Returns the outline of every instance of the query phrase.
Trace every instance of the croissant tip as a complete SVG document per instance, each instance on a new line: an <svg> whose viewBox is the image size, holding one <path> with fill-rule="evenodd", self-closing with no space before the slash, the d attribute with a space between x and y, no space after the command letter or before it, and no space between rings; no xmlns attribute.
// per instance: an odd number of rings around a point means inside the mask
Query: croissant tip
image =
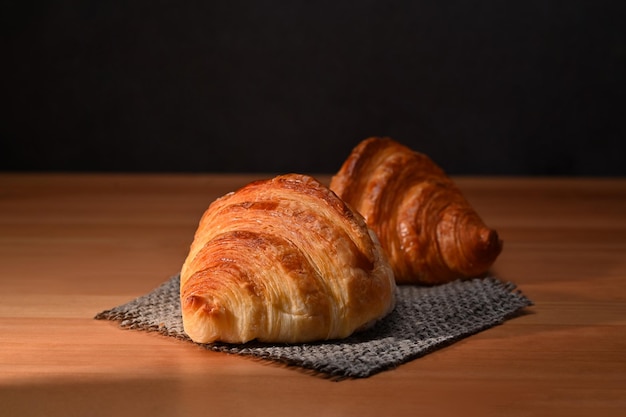
<svg viewBox="0 0 626 417"><path fill-rule="evenodd" d="M188 309L195 310L200 307L204 303L201 297L200 297L196 295L192 295L185 297L183 300L183 308Z"/></svg>
<svg viewBox="0 0 626 417"><path fill-rule="evenodd" d="M219 336L218 327L217 323L225 318L223 310L215 303L202 296L196 295L190 295L181 299L181 309L188 314L183 315L183 325L185 333L196 343L211 343L217 340Z"/></svg>
<svg viewBox="0 0 626 417"><path fill-rule="evenodd" d="M502 250L503 242L497 231L486 227L483 227L478 233L478 238L475 247L475 254L476 260L483 260L479 263L484 263L491 264L498 257Z"/></svg>
<svg viewBox="0 0 626 417"><path fill-rule="evenodd" d="M502 241L499 236L496 230L491 229L487 228L483 228L480 233L480 239L484 246L490 248L496 248L502 245Z"/></svg>
<svg viewBox="0 0 626 417"><path fill-rule="evenodd" d="M205 298L201 296L195 295L191 295L186 297L183 301L183 309L189 311L202 311L202 313L210 315L219 312L221 309L214 303L210 302Z"/></svg>

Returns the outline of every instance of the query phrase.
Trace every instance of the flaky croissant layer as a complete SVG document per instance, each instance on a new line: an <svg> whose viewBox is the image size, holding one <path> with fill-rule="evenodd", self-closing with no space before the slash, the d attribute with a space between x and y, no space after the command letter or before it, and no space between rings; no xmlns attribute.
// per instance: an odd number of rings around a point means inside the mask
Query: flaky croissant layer
<svg viewBox="0 0 626 417"><path fill-rule="evenodd" d="M439 284L459 278L473 277L486 273L502 250L502 243L496 231L488 228L446 173L426 155L415 151L389 138L372 137L363 141L355 147L331 181L330 188L363 216L367 224L377 234L393 268L397 283Z"/></svg>
<svg viewBox="0 0 626 417"><path fill-rule="evenodd" d="M305 175L289 174L271 179L253 182L214 201L202 216L181 272L181 305L184 329L191 339L199 343L215 342L242 343L252 340L290 343L343 338L370 325L390 312L395 304L395 281L392 270L374 233L368 229L361 215L353 211L329 189L313 178Z"/></svg>

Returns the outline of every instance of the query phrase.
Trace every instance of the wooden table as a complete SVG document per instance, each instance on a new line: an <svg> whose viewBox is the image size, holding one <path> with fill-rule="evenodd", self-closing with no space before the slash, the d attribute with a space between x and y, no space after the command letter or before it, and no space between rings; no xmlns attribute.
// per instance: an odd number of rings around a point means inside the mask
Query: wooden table
<svg viewBox="0 0 626 417"><path fill-rule="evenodd" d="M138 415L275 416L433 416L444 415L517 416L624 416L626 412L626 179L454 178L486 222L499 231L506 245L492 272L501 279L513 281L536 305L525 314L397 368L366 379L331 381L294 369L237 356L206 351L190 343L151 333L121 330L112 322L92 320L96 313L148 292L179 270L201 214L213 199L263 175L56 175L0 173L0 415L74 416ZM318 175L326 184L330 176Z"/></svg>

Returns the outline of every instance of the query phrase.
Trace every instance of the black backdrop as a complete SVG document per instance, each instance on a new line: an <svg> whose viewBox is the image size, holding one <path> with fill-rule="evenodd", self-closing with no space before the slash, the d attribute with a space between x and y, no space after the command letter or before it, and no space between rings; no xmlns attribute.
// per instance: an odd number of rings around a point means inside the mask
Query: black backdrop
<svg viewBox="0 0 626 417"><path fill-rule="evenodd" d="M626 2L601 0L447 1L393 0L311 1L130 1L60 0L37 3L15 1L3 2L3 109L0 170L48 171L335 172L354 145L370 135L387 135L427 154L453 175L626 175L625 139L626 93Z"/></svg>

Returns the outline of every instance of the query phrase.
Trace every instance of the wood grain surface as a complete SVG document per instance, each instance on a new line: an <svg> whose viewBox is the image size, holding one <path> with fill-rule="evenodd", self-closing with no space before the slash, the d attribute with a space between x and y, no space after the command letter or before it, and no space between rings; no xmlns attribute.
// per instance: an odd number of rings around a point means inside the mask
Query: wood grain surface
<svg viewBox="0 0 626 417"><path fill-rule="evenodd" d="M242 357L205 351L193 344L143 332L120 330L115 323L92 320L96 313L142 295L177 273L185 257L200 216L212 200L255 179L272 175L231 175L0 174L0 416L204 415L209 416L422 416L466 415L489 416L622 416L626 407L626 179L546 178L454 178L486 223L498 230L506 245L492 272L501 279L513 282L536 303L523 315L396 368L362 380L332 381L292 368ZM327 184L330 176L316 176Z"/></svg>

